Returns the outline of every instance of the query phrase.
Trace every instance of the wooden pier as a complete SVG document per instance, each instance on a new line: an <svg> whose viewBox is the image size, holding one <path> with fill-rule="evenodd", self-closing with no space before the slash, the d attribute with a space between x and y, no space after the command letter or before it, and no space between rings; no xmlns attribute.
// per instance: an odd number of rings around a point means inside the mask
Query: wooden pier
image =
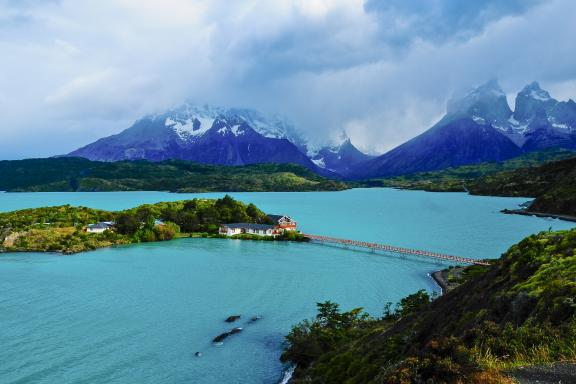
<svg viewBox="0 0 576 384"><path fill-rule="evenodd" d="M324 243L337 244L347 246L351 246L368 249L375 251L381 251L404 255L417 256L463 264L478 265L491 265L488 262L464 257L450 255L428 251L405 248L382 244L344 239L325 236L307 234L303 234L304 236L312 241Z"/></svg>

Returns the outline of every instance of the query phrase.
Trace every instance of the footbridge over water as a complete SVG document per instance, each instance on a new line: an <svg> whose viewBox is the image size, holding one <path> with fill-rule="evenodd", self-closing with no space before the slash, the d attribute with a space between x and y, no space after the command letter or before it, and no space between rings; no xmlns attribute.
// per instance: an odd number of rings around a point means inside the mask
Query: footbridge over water
<svg viewBox="0 0 576 384"><path fill-rule="evenodd" d="M479 265L491 265L488 262L464 257L450 255L428 251L405 248L382 244L344 239L310 234L302 234L307 238L315 242L347 246L351 246L366 249L373 251L382 251L396 254L405 255L416 256L462 264Z"/></svg>

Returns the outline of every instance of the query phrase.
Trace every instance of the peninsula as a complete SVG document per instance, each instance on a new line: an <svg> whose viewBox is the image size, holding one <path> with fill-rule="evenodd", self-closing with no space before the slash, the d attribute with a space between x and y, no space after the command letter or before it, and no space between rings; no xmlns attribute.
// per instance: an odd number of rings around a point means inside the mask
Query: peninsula
<svg viewBox="0 0 576 384"><path fill-rule="evenodd" d="M283 225L274 223L275 216L269 216L252 204L245 205L227 195L220 199L198 199L142 205L134 208L116 212L69 205L28 209L10 212L0 213L0 252L60 252L68 254L116 245L169 240L184 237L230 237L243 239L274 240L304 240L302 236L294 230L285 231ZM238 227L249 231L240 230L230 235L223 231L226 225ZM254 228L265 228L269 230L263 232L250 230Z"/></svg>

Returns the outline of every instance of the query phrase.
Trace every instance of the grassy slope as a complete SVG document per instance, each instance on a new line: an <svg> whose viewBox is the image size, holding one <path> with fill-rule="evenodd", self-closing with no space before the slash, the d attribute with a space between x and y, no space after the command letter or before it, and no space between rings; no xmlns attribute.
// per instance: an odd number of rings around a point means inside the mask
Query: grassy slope
<svg viewBox="0 0 576 384"><path fill-rule="evenodd" d="M348 188L346 184L321 177L298 165L284 164L264 164L235 167L205 165L183 161L169 161L154 163L144 161L124 162L95 162L79 158L51 158L47 159L33 159L14 161L0 161L0 190L13 191L117 191L140 190L167 190L175 192L240 191L303 191L340 190Z"/></svg>
<svg viewBox="0 0 576 384"><path fill-rule="evenodd" d="M576 360L576 230L559 232L548 232L528 237L513 247L490 267L467 274L467 279L462 285L430 303L423 291L404 299L395 312L389 312L380 319L362 318L359 311L344 313L326 310L325 303L316 320L297 325L287 338L288 346L282 358L298 363L300 367L296 372L294 383L502 383L511 382L504 373L512 367L542 364L566 360Z"/></svg>

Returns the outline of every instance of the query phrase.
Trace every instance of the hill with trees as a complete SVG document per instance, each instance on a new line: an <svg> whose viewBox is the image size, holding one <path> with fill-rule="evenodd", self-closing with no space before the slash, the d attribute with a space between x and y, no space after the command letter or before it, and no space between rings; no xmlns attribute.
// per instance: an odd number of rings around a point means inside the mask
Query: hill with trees
<svg viewBox="0 0 576 384"><path fill-rule="evenodd" d="M345 183L324 178L301 166L292 164L259 164L243 166L225 166L198 164L190 161L171 160L162 162L134 161L105 162L95 161L79 158L65 158L32 159L12 161L0 161L0 190L15 192L33 192L114 191L133 191L138 190L182 192L205 192L216 191L220 192L243 191L329 191L348 189Z"/></svg>
<svg viewBox="0 0 576 384"><path fill-rule="evenodd" d="M478 266L469 267L461 276L460 286L435 299L431 298L424 290L402 299L394 309L390 303L385 306L383 316L371 317L360 308L343 313L335 302L318 303L318 315L295 326L287 337L287 347L282 357L283 361L298 364L291 383L483 383L515 383L511 378L519 368L576 360L576 229L570 231L546 232L531 236L514 245L498 260L488 267ZM568 382L576 379L576 365L570 365L573 375L563 378Z"/></svg>
<svg viewBox="0 0 576 384"><path fill-rule="evenodd" d="M532 153L500 163L488 163L458 167L434 172L419 173L395 178L370 180L359 183L350 183L354 186L391 187L443 192L468 192L475 195L504 196L513 197L532 197L536 199L530 204L525 213L531 213L570 216L576 216L576 152L559 149L551 149L546 151Z"/></svg>

